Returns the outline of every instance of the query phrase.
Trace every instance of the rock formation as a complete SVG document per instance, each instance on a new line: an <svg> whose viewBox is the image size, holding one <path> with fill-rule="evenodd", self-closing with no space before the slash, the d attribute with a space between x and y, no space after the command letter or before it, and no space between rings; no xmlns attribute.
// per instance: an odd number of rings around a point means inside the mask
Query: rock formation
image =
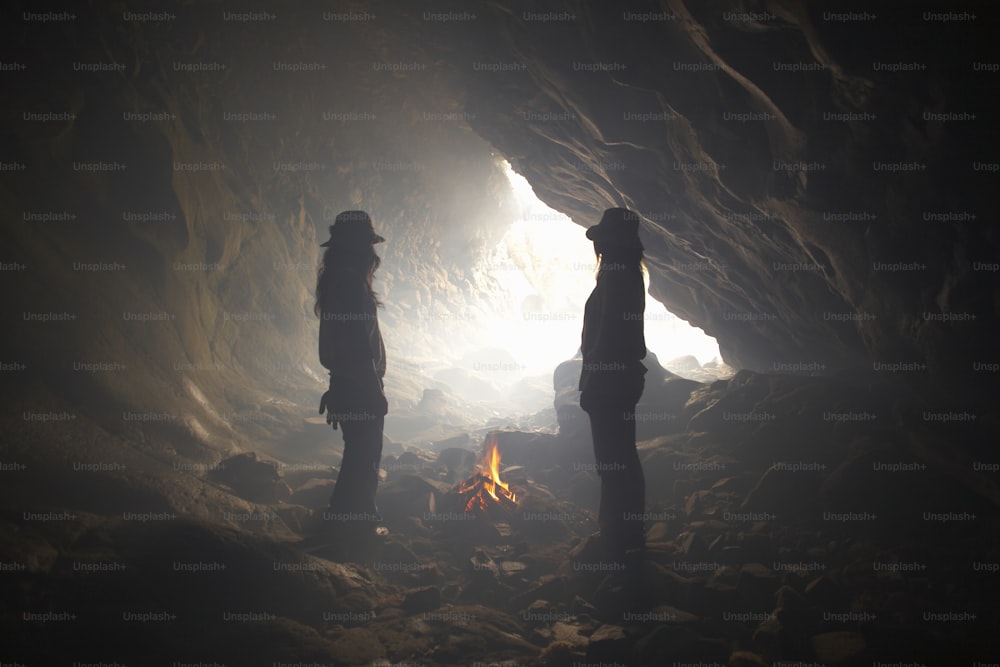
<svg viewBox="0 0 1000 667"><path fill-rule="evenodd" d="M477 659L558 665L584 660L655 664L663 656L743 665L795 660L842 664L995 658L989 581L996 577L997 306L996 143L993 91L999 66L988 47L994 10L987 6L842 10L794 0L604 3L441 0L433 5L375 0L226 9L216 4L168 3L156 11L119 2L58 11L26 10L4 24L7 121L0 151L0 280L7 322L0 330L0 561L6 616L0 660L26 663L297 660L350 664L467 664ZM597 479L587 464L587 420L574 401L575 361L564 361L549 378L525 378L514 393L552 396L553 408L528 415L477 373L454 371L454 359L508 359L478 341L484 309L501 295L490 255L518 213L500 163L506 158L543 200L585 228L611 205L640 211L653 297L715 339L735 376L709 384L675 377L652 356L639 429L650 504L647 614L624 619L617 581L587 571ZM323 387L312 298L319 247L336 212L358 206L370 212L386 242L376 288L387 305L380 316L390 350L384 501L392 537L369 563L345 563L304 546L337 473L339 440L314 412ZM495 429L523 512L506 523L449 521L437 511L486 432ZM467 400L472 391L497 398L493 408ZM103 653L93 638L114 635L117 644Z"/></svg>

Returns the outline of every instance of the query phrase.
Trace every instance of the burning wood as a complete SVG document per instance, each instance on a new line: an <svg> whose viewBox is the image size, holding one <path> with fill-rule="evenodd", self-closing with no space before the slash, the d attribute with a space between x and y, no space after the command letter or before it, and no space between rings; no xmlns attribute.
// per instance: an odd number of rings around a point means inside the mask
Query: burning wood
<svg viewBox="0 0 1000 667"><path fill-rule="evenodd" d="M500 460L496 432L490 432L484 442L484 454L477 466L476 473L457 487L454 492L460 496L464 504L464 512L487 512L496 507L510 510L516 507L515 494L509 489L509 485L500 479Z"/></svg>

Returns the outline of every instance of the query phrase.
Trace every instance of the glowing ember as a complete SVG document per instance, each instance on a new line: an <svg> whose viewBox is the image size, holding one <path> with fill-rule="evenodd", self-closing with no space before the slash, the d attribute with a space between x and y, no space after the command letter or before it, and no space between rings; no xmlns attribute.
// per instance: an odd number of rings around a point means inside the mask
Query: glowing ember
<svg viewBox="0 0 1000 667"><path fill-rule="evenodd" d="M509 489L509 485L500 478L500 456L495 432L490 432L484 443L484 454L477 466L477 472L470 478L458 486L455 492L466 499L464 512L485 511L496 505L511 508L516 505L515 494Z"/></svg>

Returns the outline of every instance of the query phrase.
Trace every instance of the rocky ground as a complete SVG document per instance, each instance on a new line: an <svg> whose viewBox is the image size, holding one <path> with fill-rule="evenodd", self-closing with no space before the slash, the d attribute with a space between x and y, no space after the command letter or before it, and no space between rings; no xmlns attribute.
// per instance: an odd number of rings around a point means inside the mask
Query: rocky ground
<svg viewBox="0 0 1000 667"><path fill-rule="evenodd" d="M504 476L517 496L517 509L473 515L462 512L451 490L472 474L479 456L479 435L385 455L378 502L389 537L352 545L350 557L316 533L336 475L335 465L280 465L269 456L246 453L169 478L116 450L126 472L59 473L59 462L33 459L27 443L12 432L2 457L26 467L5 473L0 540L4 661L25 664L114 664L534 665L785 664L870 665L876 662L959 664L1000 654L989 629L998 623L990 587L1000 563L994 473L975 462L989 461L982 429L911 427L921 420L912 402L877 387L840 380L742 373L705 386L666 376L647 395L677 394L659 421L647 410L640 446L647 484L648 548L642 561L639 592L596 551L593 539L599 484L582 421L563 418L561 434L505 430L498 437ZM948 436L954 440L947 460L930 456ZM79 423L63 432L87 439Z"/></svg>
<svg viewBox="0 0 1000 667"><path fill-rule="evenodd" d="M273 23L224 19L215 3L164 3L177 22L124 18L121 4L90 3L78 12L29 12L9 25L11 88L0 197L3 286L7 316L0 339L0 665L163 665L778 664L867 665L996 663L997 479L997 237L995 224L995 133L944 118L978 114L988 124L995 65L982 56L989 20L940 22L905 2L855 26L824 18L823 3L651 3L664 20L632 21L616 3L547 2L545 12L573 20L535 20L536 4L442 0L436 11L477 14L475 21L427 20L422 4L368 1L361 20L327 20L329 3L275 3ZM505 473L520 500L513 511L472 518L452 509L451 489L470 472L485 433L454 428L471 410L442 392L484 390L482 378L454 365L482 329L476 318L502 295L491 259L517 211L499 158L507 158L544 201L586 227L613 201L641 212L652 298L719 341L723 357L739 369L875 373L879 380L740 373L723 382L651 371L637 415L650 515L639 597L595 557L592 540L598 486L584 418L574 400L579 361L558 367L550 413L511 420L508 408L473 415L500 429ZM319 245L335 212L358 206L370 212L386 241L376 289L383 298L391 408L379 501L390 536L347 559L314 535L339 465L338 436L314 418L321 385L311 298ZM516 394L548 395L549 383L530 377ZM321 63L321 71L277 72L276 63ZM233 112L273 115L266 124L227 120ZM728 20L727 15L765 5L764 18ZM779 71L778 64L820 66L821 72ZM925 72L894 71L912 61Z"/></svg>

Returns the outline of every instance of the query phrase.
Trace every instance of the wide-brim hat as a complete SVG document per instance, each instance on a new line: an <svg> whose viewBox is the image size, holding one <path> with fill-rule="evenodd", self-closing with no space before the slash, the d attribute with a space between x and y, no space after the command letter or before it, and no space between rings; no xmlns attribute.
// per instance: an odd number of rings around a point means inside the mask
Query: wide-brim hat
<svg viewBox="0 0 1000 667"><path fill-rule="evenodd" d="M644 248L638 236L638 229L640 220L638 214L625 208L608 208L604 213L599 223L588 228L585 236L592 241L599 241L605 244L625 248L643 250Z"/></svg>
<svg viewBox="0 0 1000 667"><path fill-rule="evenodd" d="M363 211L344 211L337 215L334 224L329 226L330 239L319 245L323 248L332 244L345 244L362 245L380 243L386 241L383 237L375 233L373 224L368 214Z"/></svg>

